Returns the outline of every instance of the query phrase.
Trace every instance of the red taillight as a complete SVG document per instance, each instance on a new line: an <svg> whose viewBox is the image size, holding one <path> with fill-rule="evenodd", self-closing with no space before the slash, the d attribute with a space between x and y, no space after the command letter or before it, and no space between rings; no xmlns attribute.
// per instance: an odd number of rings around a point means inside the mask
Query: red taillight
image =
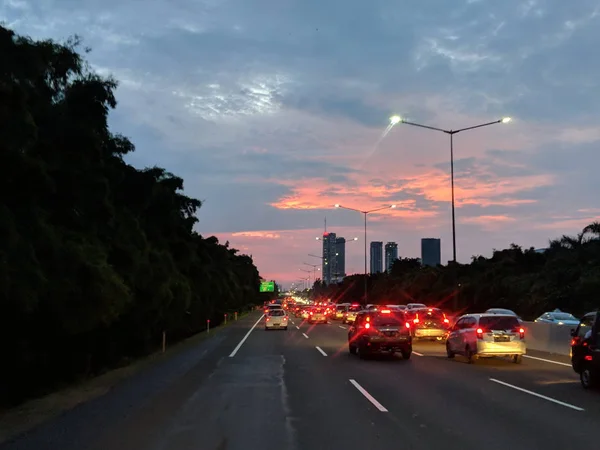
<svg viewBox="0 0 600 450"><path fill-rule="evenodd" d="M520 328L519 331L520 339L524 339L524 336L525 332L524 328Z"/></svg>
<svg viewBox="0 0 600 450"><path fill-rule="evenodd" d="M405 325L407 329L410 329L410 322L406 322Z"/></svg>
<svg viewBox="0 0 600 450"><path fill-rule="evenodd" d="M371 325L371 324L367 322L365 325L365 329L370 329Z"/></svg>
<svg viewBox="0 0 600 450"><path fill-rule="evenodd" d="M268 316L266 319L267 323L270 319Z"/></svg>
<svg viewBox="0 0 600 450"><path fill-rule="evenodd" d="M444 321L444 323L449 324L450 320L449 322L449 319L445 318Z"/></svg>
<svg viewBox="0 0 600 450"><path fill-rule="evenodd" d="M593 358L592 355L587 355L583 358L587 361L592 361Z"/></svg>
<svg viewBox="0 0 600 450"><path fill-rule="evenodd" d="M381 313L386 314L390 314L391 312L392 311L388 309L384 309L380 311Z"/></svg>
<svg viewBox="0 0 600 450"><path fill-rule="evenodd" d="M483 329L479 328L476 330L477 338L479 339L483 339L483 331L484 333Z"/></svg>

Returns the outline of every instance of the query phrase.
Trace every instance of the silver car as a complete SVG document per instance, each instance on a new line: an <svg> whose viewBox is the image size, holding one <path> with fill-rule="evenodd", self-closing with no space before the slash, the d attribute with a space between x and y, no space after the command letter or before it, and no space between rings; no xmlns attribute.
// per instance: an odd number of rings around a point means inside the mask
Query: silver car
<svg viewBox="0 0 600 450"><path fill-rule="evenodd" d="M517 317L513 315L485 314L470 314L460 317L452 328L446 342L447 358L452 358L457 354L467 357L470 363L480 357L510 356L515 363L521 363L522 357L526 352L525 331Z"/></svg>

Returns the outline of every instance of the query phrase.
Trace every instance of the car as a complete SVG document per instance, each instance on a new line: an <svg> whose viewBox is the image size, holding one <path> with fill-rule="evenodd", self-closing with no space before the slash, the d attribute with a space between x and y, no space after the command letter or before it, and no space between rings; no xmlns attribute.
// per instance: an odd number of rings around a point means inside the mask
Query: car
<svg viewBox="0 0 600 450"><path fill-rule="evenodd" d="M309 324L311 324L319 322L328 323L328 315L326 311L322 307L318 307L310 310L308 314L309 314L307 320Z"/></svg>
<svg viewBox="0 0 600 450"><path fill-rule="evenodd" d="M408 310L417 309L427 308L428 307L424 304L420 303L408 303L406 306L407 311Z"/></svg>
<svg viewBox="0 0 600 450"><path fill-rule="evenodd" d="M571 361L573 370L579 375L581 384L584 389L592 389L600 386L600 313L592 312L584 316L577 327L571 330Z"/></svg>
<svg viewBox="0 0 600 450"><path fill-rule="evenodd" d="M512 315L518 318L519 322L523 324L523 321L521 317L517 315L514 311L508 309L500 308L490 308L483 313L488 314L493 314L508 315Z"/></svg>
<svg viewBox="0 0 600 450"><path fill-rule="evenodd" d="M273 309L266 314L265 325L265 330L276 329L288 330L288 324L289 318L286 312L282 309Z"/></svg>
<svg viewBox="0 0 600 450"><path fill-rule="evenodd" d="M418 309L412 309L406 312L408 318L411 322L411 328L413 341L422 340L445 341L449 333L450 327L450 321L441 309L437 308L422 308Z"/></svg>
<svg viewBox="0 0 600 450"><path fill-rule="evenodd" d="M401 354L404 359L409 360L412 354L412 338L410 330L410 324L406 319L404 312L394 311L387 309L381 309L376 311L372 310L368 311L363 311L357 314L355 323L349 328L348 335L348 346L350 354L357 354L359 358L364 359L370 355L383 352L392 354L397 352Z"/></svg>
<svg viewBox="0 0 600 450"><path fill-rule="evenodd" d="M346 323L350 324L354 323L356 317L359 312L363 309L361 305L357 304L352 304L346 313L345 312L342 321L342 323L346 324Z"/></svg>
<svg viewBox="0 0 600 450"><path fill-rule="evenodd" d="M447 358L453 358L457 354L465 356L471 364L479 357L510 356L513 362L518 364L522 362L522 357L526 352L525 331L517 317L513 315L489 314L469 314L461 316L452 328L446 341Z"/></svg>
<svg viewBox="0 0 600 450"><path fill-rule="evenodd" d="M550 323L558 325L577 326L579 325L580 321L574 316L572 314L563 312L557 309L551 312L547 312L538 317L534 322L543 323Z"/></svg>
<svg viewBox="0 0 600 450"><path fill-rule="evenodd" d="M341 304L336 305L335 312L332 318L335 319L343 320L345 312L346 314L351 305L348 303L343 303Z"/></svg>

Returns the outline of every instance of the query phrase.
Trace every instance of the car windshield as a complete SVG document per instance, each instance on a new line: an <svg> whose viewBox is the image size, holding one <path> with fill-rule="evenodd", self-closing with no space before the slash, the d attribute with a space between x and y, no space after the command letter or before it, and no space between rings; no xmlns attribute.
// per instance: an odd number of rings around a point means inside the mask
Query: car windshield
<svg viewBox="0 0 600 450"><path fill-rule="evenodd" d="M441 310L437 309L433 309L429 310L417 310L416 313L417 314L424 320L443 320L444 318L444 314Z"/></svg>
<svg viewBox="0 0 600 450"><path fill-rule="evenodd" d="M490 309L485 312L492 314L503 314L516 316L516 315L513 311L505 309Z"/></svg>
<svg viewBox="0 0 600 450"><path fill-rule="evenodd" d="M359 306L351 306L349 309L350 312L357 312L361 310L362 308Z"/></svg>
<svg viewBox="0 0 600 450"><path fill-rule="evenodd" d="M574 321L579 320L571 314L567 313L552 313L552 317L556 320L572 320Z"/></svg>
<svg viewBox="0 0 600 450"><path fill-rule="evenodd" d="M479 326L486 329L491 330L507 330L517 328L519 327L519 322L517 318L513 316L499 316L495 317L481 317L479 321Z"/></svg>
<svg viewBox="0 0 600 450"><path fill-rule="evenodd" d="M272 316L284 316L285 314L286 313L282 310L280 309L278 310L274 310L270 311L269 315Z"/></svg>
<svg viewBox="0 0 600 450"><path fill-rule="evenodd" d="M375 326L403 326L405 321L402 313L394 312L389 313L385 313L377 314L372 319Z"/></svg>

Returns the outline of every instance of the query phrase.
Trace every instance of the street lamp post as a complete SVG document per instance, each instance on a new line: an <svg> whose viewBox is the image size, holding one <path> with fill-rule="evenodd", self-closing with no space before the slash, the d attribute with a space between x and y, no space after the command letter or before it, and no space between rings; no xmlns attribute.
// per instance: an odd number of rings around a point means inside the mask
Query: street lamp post
<svg viewBox="0 0 600 450"><path fill-rule="evenodd" d="M358 212L364 215L364 276L365 304L367 304L368 292L368 283L367 278L368 274L367 269L367 215L374 212L395 208L397 205L390 205L370 210L362 210L343 206L339 204L334 204L335 208L344 209L352 211Z"/></svg>
<svg viewBox="0 0 600 450"><path fill-rule="evenodd" d="M311 264L303 262L303 264L309 266L313 268L313 279L316 283L316 271L319 270L320 270L319 265L320 264Z"/></svg>
<svg viewBox="0 0 600 450"><path fill-rule="evenodd" d="M390 125L393 126L400 123L444 133L450 136L450 155L451 177L451 198L452 230L453 252L453 262L456 262L456 233L455 210L454 174L453 136L458 133L501 123L509 123L512 119L509 117L505 117L501 119L477 125L454 130L449 130L411 122L406 120L399 116L395 115L390 118Z"/></svg>

